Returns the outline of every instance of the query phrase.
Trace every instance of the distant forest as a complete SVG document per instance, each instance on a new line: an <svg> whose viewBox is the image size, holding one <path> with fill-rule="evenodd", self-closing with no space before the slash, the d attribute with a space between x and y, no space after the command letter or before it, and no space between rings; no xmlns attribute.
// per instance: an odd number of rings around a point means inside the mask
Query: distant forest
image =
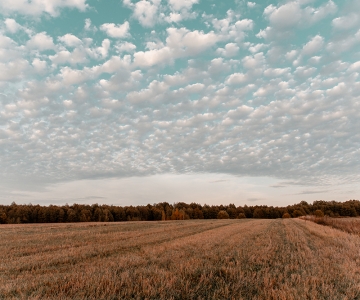
<svg viewBox="0 0 360 300"><path fill-rule="evenodd" d="M0 205L0 224L44 223L83 222L108 222L131 221L185 220L188 219L215 219L228 218L232 219L241 218L264 218L268 219L283 218L294 218L305 215L310 215L319 213L333 217L353 217L360 216L360 200L350 200L345 202L325 201L315 201L311 204L304 201L297 204L284 207L262 206L249 206L245 205L236 207L234 204L226 205L202 205L195 203L188 204L181 202L175 204L171 204L164 202L152 205L140 206L128 206L124 207L94 204L90 205L79 204L59 206L52 205L48 206L32 205L17 205L15 202L8 206Z"/></svg>

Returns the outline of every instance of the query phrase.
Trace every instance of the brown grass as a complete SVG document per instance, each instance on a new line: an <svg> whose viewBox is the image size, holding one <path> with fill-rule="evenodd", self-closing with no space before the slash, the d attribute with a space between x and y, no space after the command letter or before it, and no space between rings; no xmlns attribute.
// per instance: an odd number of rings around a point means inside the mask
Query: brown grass
<svg viewBox="0 0 360 300"><path fill-rule="evenodd" d="M329 226L350 233L360 235L360 218L334 218L328 217L326 216L321 218L317 218L314 216L306 216L300 218L302 219L314 222L318 224Z"/></svg>
<svg viewBox="0 0 360 300"><path fill-rule="evenodd" d="M360 299L360 237L331 228L296 219L261 220L245 219L239 220L199 220L160 222L140 222L92 224L0 225L0 299Z"/></svg>

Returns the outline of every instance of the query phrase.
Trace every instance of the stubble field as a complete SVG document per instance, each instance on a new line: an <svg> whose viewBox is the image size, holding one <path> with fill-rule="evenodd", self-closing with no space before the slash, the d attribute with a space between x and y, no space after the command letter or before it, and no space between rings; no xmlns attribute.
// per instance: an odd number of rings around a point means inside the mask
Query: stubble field
<svg viewBox="0 0 360 300"><path fill-rule="evenodd" d="M247 219L243 220L198 220L155 222L52 224L0 225L0 299L360 299L360 236L300 219L288 219L266 220Z"/></svg>

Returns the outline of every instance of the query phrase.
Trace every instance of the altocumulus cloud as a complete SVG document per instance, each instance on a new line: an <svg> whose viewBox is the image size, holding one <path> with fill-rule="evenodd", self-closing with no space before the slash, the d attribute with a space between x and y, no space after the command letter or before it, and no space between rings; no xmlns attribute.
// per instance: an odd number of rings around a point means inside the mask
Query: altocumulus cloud
<svg viewBox="0 0 360 300"><path fill-rule="evenodd" d="M0 3L0 158L2 181L56 182L96 178L143 176L160 174L221 173L243 176L264 176L306 184L352 183L359 180L360 158L360 51L360 1L319 1L315 2L293 1L264 5L260 2L232 1L222 4L212 1L143 0L135 1L125 0L119 4L80 0L54 1L4 1ZM74 23L69 26L69 13Z"/></svg>

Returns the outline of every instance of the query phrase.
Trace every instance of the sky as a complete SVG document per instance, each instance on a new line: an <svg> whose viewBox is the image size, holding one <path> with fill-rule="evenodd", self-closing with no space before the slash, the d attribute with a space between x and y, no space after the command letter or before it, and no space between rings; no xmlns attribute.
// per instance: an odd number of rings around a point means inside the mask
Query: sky
<svg viewBox="0 0 360 300"><path fill-rule="evenodd" d="M334 1L297 0L291 1L193 0L0 0L0 204L19 203L48 204L97 203L120 205L141 205L166 201L172 203L183 201L212 204L261 205L287 205L302 201L327 200L343 201L360 198L360 80L360 0Z"/></svg>

